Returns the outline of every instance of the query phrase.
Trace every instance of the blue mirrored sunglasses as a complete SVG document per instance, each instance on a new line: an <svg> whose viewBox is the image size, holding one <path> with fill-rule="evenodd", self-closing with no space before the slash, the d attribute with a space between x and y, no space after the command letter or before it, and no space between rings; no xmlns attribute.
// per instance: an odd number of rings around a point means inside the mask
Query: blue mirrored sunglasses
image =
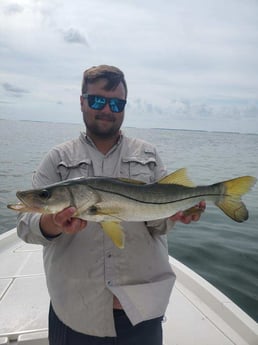
<svg viewBox="0 0 258 345"><path fill-rule="evenodd" d="M95 95L91 95L84 93L82 95L83 98L88 100L88 104L91 109L98 110L102 110L106 105L108 102L111 111L115 113L119 113L123 111L126 104L126 100L121 99L117 98L108 98L103 96Z"/></svg>

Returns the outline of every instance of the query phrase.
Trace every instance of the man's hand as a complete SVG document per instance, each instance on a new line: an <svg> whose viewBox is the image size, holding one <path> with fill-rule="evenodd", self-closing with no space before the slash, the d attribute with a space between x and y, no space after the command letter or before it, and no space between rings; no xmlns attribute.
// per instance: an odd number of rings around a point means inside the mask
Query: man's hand
<svg viewBox="0 0 258 345"><path fill-rule="evenodd" d="M199 204L187 210L178 212L174 215L169 218L174 222L179 221L185 224L188 224L193 221L198 221L200 218L202 213L205 211L206 205L205 201L201 201Z"/></svg>
<svg viewBox="0 0 258 345"><path fill-rule="evenodd" d="M40 219L40 227L43 234L48 237L55 236L60 235L58 234L65 233L74 234L82 230L87 225L87 221L77 218L72 218L76 211L76 208L72 207L69 207L60 212L53 214L43 214Z"/></svg>

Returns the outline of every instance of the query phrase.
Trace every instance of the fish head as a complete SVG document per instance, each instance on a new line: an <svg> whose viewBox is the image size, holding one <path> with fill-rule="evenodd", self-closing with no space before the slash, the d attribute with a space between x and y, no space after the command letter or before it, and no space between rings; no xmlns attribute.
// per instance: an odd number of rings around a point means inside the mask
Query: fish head
<svg viewBox="0 0 258 345"><path fill-rule="evenodd" d="M17 191L16 195L23 205L27 212L52 213L57 213L70 206L72 206L71 194L69 191L69 189L64 186L59 186L58 188L54 187L48 187L40 189L36 189L21 191Z"/></svg>

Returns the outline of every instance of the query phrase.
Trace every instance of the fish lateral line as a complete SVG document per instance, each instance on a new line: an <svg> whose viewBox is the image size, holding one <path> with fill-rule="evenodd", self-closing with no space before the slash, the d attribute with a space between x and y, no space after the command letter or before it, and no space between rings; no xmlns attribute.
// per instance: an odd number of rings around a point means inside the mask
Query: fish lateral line
<svg viewBox="0 0 258 345"><path fill-rule="evenodd" d="M198 194L187 197L184 197L184 198L167 201L161 202L156 202L145 200L140 200L134 197L121 193L108 190L106 190L98 188L93 188L99 192L102 192L119 196L123 197L123 198L138 202L142 204L158 205L162 205L171 204L175 203L192 199L202 197L210 197L210 196L215 197L228 196L224 194L210 194L212 193L206 194Z"/></svg>

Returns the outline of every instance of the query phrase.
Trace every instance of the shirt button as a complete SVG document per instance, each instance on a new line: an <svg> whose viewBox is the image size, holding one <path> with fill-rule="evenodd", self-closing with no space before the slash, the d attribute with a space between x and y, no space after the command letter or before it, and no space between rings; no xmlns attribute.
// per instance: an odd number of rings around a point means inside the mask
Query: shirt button
<svg viewBox="0 0 258 345"><path fill-rule="evenodd" d="M108 258L111 258L112 256L112 254L108 254Z"/></svg>
<svg viewBox="0 0 258 345"><path fill-rule="evenodd" d="M107 281L107 285L111 286L111 281Z"/></svg>

